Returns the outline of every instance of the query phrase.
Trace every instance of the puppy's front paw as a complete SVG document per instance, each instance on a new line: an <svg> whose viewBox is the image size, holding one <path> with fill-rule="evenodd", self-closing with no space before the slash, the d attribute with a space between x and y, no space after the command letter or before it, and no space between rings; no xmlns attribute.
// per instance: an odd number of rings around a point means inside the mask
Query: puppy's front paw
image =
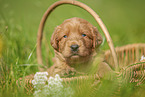
<svg viewBox="0 0 145 97"><path fill-rule="evenodd" d="M69 66L66 66L65 73L68 75L75 75L76 74L76 70L73 68Z"/></svg>
<svg viewBox="0 0 145 97"><path fill-rule="evenodd" d="M76 74L76 70L73 68L67 65L60 66L54 65L51 67L50 67L48 71L49 71L50 76L55 76L55 74L59 74L61 77L65 77L74 76Z"/></svg>

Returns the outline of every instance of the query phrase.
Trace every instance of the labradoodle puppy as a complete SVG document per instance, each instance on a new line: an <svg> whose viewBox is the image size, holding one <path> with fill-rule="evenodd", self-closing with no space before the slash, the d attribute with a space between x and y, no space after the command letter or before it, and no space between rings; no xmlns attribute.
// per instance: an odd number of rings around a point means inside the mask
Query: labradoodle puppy
<svg viewBox="0 0 145 97"><path fill-rule="evenodd" d="M53 59L54 63L54 64L48 71L50 75L60 74L61 76L65 76L74 75L78 73L82 74L87 73L85 72L93 69L89 69L90 67L95 68L97 65L97 69L96 73L97 73L101 76L105 73L103 72L111 71L111 68L107 64L103 62L103 58L100 58L96 57L99 49L99 47L102 42L102 37L98 31L96 27L95 27L87 21L83 19L75 17L74 18L68 19L64 21L61 25L57 26L51 38L51 44L54 49L55 53L55 58Z"/></svg>

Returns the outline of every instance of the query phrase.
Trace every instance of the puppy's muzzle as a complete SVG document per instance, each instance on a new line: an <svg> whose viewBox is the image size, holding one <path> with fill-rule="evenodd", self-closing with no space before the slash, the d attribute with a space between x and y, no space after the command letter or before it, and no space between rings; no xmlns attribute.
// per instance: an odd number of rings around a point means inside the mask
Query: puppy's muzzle
<svg viewBox="0 0 145 97"><path fill-rule="evenodd" d="M78 51L79 47L79 45L71 45L70 47L72 52L73 50L74 52Z"/></svg>

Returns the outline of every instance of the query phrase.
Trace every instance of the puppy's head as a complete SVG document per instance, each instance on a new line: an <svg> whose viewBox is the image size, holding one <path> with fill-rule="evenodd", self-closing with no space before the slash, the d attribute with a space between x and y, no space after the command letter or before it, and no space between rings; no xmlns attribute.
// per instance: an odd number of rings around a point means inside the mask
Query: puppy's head
<svg viewBox="0 0 145 97"><path fill-rule="evenodd" d="M57 26L51 38L51 44L53 48L57 51L61 53L66 60L69 60L70 63L80 62L84 62L88 60L92 53L93 53L94 49L98 48L102 42L102 38L96 27L95 27L87 21L83 19L74 17L76 18L74 18L68 19L63 22L60 26Z"/></svg>

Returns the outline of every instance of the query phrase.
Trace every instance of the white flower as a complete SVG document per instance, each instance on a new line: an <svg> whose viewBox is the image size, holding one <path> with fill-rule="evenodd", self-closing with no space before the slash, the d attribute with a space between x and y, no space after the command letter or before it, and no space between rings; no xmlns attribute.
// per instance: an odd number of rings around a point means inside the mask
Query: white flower
<svg viewBox="0 0 145 97"><path fill-rule="evenodd" d="M38 90L34 92L34 95L41 92L41 90Z"/></svg>
<svg viewBox="0 0 145 97"><path fill-rule="evenodd" d="M54 79L54 78L50 76L48 81L53 81Z"/></svg>
<svg viewBox="0 0 145 97"><path fill-rule="evenodd" d="M46 97L50 97L48 96L55 97L62 97L60 96L65 97L71 97L74 93L72 89L70 87L66 88L63 86L62 81L62 80L58 74L55 75L55 77L49 77L49 80L47 77L48 73L46 72L37 72L34 77L34 80L32 80L32 84L33 84L35 89L34 96L37 97L43 97L41 96ZM49 84L46 84L46 80L47 82Z"/></svg>
<svg viewBox="0 0 145 97"><path fill-rule="evenodd" d="M145 60L144 54L143 56L142 54L140 61L141 61Z"/></svg>
<svg viewBox="0 0 145 97"><path fill-rule="evenodd" d="M58 74L56 74L55 77L55 81L58 81L62 82L62 80Z"/></svg>
<svg viewBox="0 0 145 97"><path fill-rule="evenodd" d="M56 73L55 78L61 79L59 78L61 77L57 74Z"/></svg>
<svg viewBox="0 0 145 97"><path fill-rule="evenodd" d="M35 80L32 80L32 83L33 85L37 84Z"/></svg>

